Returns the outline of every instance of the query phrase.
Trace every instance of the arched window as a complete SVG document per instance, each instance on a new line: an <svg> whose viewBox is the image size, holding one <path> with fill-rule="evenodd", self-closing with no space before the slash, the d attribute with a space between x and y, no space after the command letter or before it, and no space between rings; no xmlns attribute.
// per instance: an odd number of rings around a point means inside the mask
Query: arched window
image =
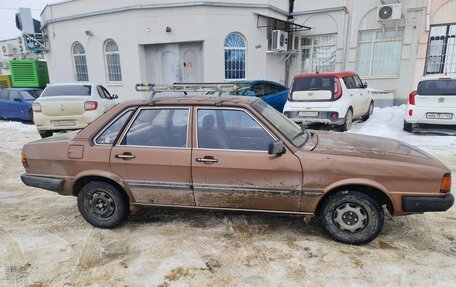
<svg viewBox="0 0 456 287"><path fill-rule="evenodd" d="M87 63L86 59L85 50L83 46L80 42L74 42L72 46L72 52L73 58L74 70L76 81L88 81L89 79L88 74Z"/></svg>
<svg viewBox="0 0 456 287"><path fill-rule="evenodd" d="M231 33L225 38L224 48L225 70L225 79L245 79L246 69L246 43L245 39L241 34L237 33Z"/></svg>
<svg viewBox="0 0 456 287"><path fill-rule="evenodd" d="M120 57L119 50L118 46L114 40L110 39L105 42L104 46L105 62L106 71L108 82L121 82L122 80Z"/></svg>

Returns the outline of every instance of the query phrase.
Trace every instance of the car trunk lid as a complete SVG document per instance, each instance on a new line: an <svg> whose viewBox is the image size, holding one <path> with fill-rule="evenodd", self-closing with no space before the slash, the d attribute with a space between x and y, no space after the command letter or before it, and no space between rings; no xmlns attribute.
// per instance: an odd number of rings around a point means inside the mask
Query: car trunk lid
<svg viewBox="0 0 456 287"><path fill-rule="evenodd" d="M415 105L418 107L431 107L452 108L456 108L456 79L439 78L441 79L426 80L422 81L418 84L417 94L415 97Z"/></svg>
<svg viewBox="0 0 456 287"><path fill-rule="evenodd" d="M338 87L333 76L326 76L312 75L310 76L296 78L293 82L291 89L291 101L301 102L305 102L312 107L330 107L334 100L334 96L338 91Z"/></svg>
<svg viewBox="0 0 456 287"><path fill-rule="evenodd" d="M54 96L56 97L44 98L40 98L41 111L43 115L50 116L63 116L80 115L85 112L84 103L88 100L80 97L74 96Z"/></svg>

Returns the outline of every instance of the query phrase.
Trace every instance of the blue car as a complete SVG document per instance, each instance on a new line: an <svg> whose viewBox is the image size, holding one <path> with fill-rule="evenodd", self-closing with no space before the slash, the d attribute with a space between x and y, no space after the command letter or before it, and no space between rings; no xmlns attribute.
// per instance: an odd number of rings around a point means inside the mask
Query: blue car
<svg viewBox="0 0 456 287"><path fill-rule="evenodd" d="M33 116L32 105L36 98L38 98L43 90L36 88L8 88L0 91L0 119L15 119L20 120L29 121L33 122Z"/></svg>
<svg viewBox="0 0 456 287"><path fill-rule="evenodd" d="M277 110L282 113L285 104L287 100L288 92L288 88L278 83L270 81L260 80L253 80L255 81L235 82L240 84L245 85L237 94L243 96L251 96L260 97L264 101L273 107Z"/></svg>

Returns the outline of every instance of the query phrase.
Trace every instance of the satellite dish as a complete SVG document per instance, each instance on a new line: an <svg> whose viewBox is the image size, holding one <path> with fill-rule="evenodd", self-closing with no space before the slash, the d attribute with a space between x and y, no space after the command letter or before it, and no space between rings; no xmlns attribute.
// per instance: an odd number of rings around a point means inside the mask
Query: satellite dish
<svg viewBox="0 0 456 287"><path fill-rule="evenodd" d="M392 7L390 6L384 6L380 8L379 13L379 18L383 20L387 20L387 19L391 18L393 11Z"/></svg>

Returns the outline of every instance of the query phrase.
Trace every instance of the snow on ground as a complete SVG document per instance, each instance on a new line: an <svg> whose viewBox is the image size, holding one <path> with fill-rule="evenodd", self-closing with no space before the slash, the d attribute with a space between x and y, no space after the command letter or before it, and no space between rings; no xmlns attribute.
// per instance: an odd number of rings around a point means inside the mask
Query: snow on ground
<svg viewBox="0 0 456 287"><path fill-rule="evenodd" d="M168 209L141 209L122 227L111 230L95 229L85 222L78 211L75 198L56 195L51 192L27 187L21 183L19 176L23 171L19 158L22 145L40 138L34 126L15 122L0 122L0 286L454 286L456 281L456 211L455 207L444 213L432 213L402 217L387 217L382 234L374 241L364 246L347 246L330 240L322 234L315 221L305 222L299 217L238 213L177 211ZM367 122L355 124L352 132L396 138L425 149L443 161L456 175L456 137L408 134L402 131L402 115L404 107L375 109L374 115Z"/></svg>

